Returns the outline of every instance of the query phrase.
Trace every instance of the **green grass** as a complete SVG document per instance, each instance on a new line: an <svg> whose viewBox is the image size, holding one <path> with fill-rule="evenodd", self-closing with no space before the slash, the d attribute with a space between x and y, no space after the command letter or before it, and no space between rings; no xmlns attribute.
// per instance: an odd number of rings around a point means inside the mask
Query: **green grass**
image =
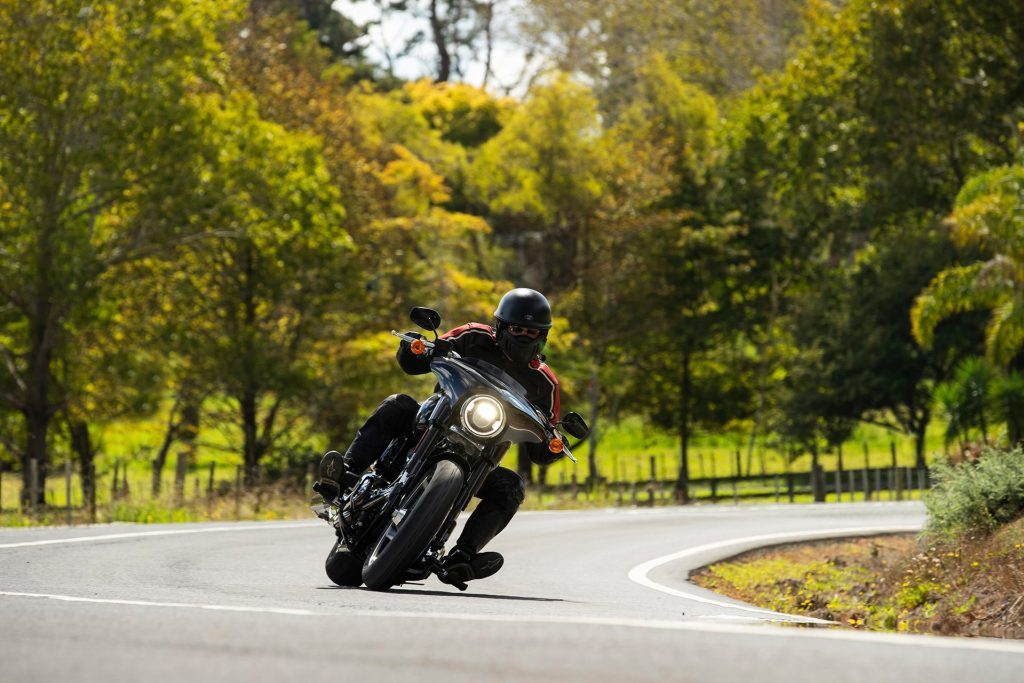
<svg viewBox="0 0 1024 683"><path fill-rule="evenodd" d="M166 521L233 516L234 502L208 511L209 465L214 463L215 502L233 490L242 459L237 447L241 441L238 429L231 425L214 425L203 421L186 479L184 502L175 501L173 484L176 460L183 447L175 443L163 471L161 496L154 500L151 495L151 461L163 440L168 403L161 412L146 418L119 421L104 427L98 441L101 453L96 457L98 518L114 521ZM596 464L601 475L613 481L646 482L650 477L652 456L657 480L676 479L680 462L678 438L648 425L641 417L631 417L602 430ZM690 478L735 475L737 450L741 453L742 473L747 473L747 434L697 435L690 447ZM865 466L864 445L868 448L867 464L873 468L891 465L890 441L896 444L898 464L906 466L914 464L913 440L871 425L859 428L844 449L844 467L859 468ZM804 472L810 469L810 453L801 454L789 463L787 456L762 439L755 445L750 474ZM589 443L577 449L578 466L565 459L547 469L547 484L570 483L574 474L582 485L589 473ZM17 511L21 485L19 473L6 472L0 483L0 524L21 524ZM302 492L271 503L272 495L263 504L243 505L249 515L305 513L306 494ZM65 455L58 446L47 483L47 502L59 510L68 505L63 476ZM565 494L527 504L539 507L581 507L619 504L617 493L572 499ZM926 442L930 461L942 450L942 425L933 425ZM82 509L82 495L77 474L72 479L71 506ZM122 491L126 465L129 497L113 497L115 464L119 475L118 489ZM838 453L822 453L821 462L827 471L837 467ZM740 498L742 504L775 501L773 488L769 485L757 501ZM318 462L322 448L310 452L303 469ZM718 491L723 503L731 501L731 490L727 485ZM515 467L515 448L503 464ZM709 490L694 489L698 501L709 494ZM639 497L646 502L646 488L641 486ZM632 504L632 494L626 494L624 504ZM664 502L671 500L670 491L663 494ZM305 472L293 472L297 479ZM343 449L348 444L332 444ZM783 489L781 500L788 500Z"/></svg>
<svg viewBox="0 0 1024 683"><path fill-rule="evenodd" d="M669 479L678 476L681 458L678 437L650 427L639 417L631 417L605 429L599 440L597 455L597 468L600 475L614 481L647 481L650 477L652 456L657 479ZM868 467L889 467L892 463L891 444L895 444L898 466L911 466L915 464L914 442L911 437L871 425L861 425L843 448L843 465L845 469ZM740 452L740 464L743 475L748 473L747 451L749 435L737 432L719 435L699 435L691 441L689 452L691 478L734 476L737 472L736 453ZM800 454L789 462L786 454L762 438L756 444L749 463L749 474L781 474L788 471L805 472L810 470L812 457L809 452ZM549 468L547 482L554 484L570 481L574 472L580 482L588 477L590 444L584 443L573 452L580 464L576 465L565 459ZM943 450L943 425L934 423L928 431L925 450L927 462L933 462ZM827 471L836 470L839 458L838 451L820 453L820 463ZM512 456L507 456L506 463L511 462Z"/></svg>

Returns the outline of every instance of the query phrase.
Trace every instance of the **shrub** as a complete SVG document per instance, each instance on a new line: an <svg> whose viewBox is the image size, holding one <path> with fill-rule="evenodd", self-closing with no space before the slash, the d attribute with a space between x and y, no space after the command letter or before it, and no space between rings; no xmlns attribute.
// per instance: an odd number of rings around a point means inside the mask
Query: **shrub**
<svg viewBox="0 0 1024 683"><path fill-rule="evenodd" d="M989 532L1024 515L1024 451L1019 447L1009 451L987 448L976 462L964 462L956 465L938 464L932 468L934 487L925 495L924 500L928 513L927 531L941 537L950 538L972 532Z"/></svg>

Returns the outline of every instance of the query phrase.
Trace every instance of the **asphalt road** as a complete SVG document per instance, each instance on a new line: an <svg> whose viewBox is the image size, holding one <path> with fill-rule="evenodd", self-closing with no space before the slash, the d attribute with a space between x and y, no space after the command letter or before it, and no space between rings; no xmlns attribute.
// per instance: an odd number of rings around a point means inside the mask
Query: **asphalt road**
<svg viewBox="0 0 1024 683"><path fill-rule="evenodd" d="M804 537L919 528L924 512L914 503L731 507L727 506L520 514L491 545L507 557L503 571L462 593L433 579L384 593L334 587L322 572L333 535L323 522L108 526L0 531L0 681L401 680L452 681L838 681L1022 681L1024 645L1011 641L871 634L785 623L789 618L737 603L686 583L688 570L753 547Z"/></svg>

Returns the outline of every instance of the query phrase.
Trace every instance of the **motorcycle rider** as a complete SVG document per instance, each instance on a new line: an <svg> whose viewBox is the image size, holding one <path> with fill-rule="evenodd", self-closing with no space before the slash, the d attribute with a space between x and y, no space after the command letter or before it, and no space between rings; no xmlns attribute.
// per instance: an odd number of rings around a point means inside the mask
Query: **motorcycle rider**
<svg viewBox="0 0 1024 683"><path fill-rule="evenodd" d="M545 413L553 426L560 420L560 401L558 381L541 354L552 324L550 303L539 291L517 287L503 296L494 312L494 326L470 322L440 336L452 343L459 356L480 358L502 369L523 385L531 402ZM482 548L504 528L516 513L525 496L525 486L520 476L509 468L497 467L489 474L476 494L480 501L468 520L453 549L443 561L451 581L465 581L487 577L497 572L503 564L503 557L498 552L481 552ZM336 481L343 467L350 472L360 473L376 462L394 438L412 436L419 403L406 394L395 394L384 399L359 430L343 457L331 450L320 463L320 478ZM414 375L429 373L429 358L412 354L408 342L402 340L397 353L398 364L406 373ZM549 464L561 456L549 451L546 444L523 444L532 462L542 465Z"/></svg>

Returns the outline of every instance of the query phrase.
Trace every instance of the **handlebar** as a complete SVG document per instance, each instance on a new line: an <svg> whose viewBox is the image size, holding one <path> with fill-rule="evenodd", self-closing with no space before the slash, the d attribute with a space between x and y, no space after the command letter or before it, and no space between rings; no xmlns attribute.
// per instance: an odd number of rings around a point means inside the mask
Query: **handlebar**
<svg viewBox="0 0 1024 683"><path fill-rule="evenodd" d="M418 354L413 346L412 352L419 356L425 354L429 351L432 352L435 348L435 343L421 338L411 336L411 335L392 330L391 334L407 342L412 346L414 344L422 344L422 349ZM574 463L578 462L569 449L566 443L561 452L566 456ZM458 356L454 351L450 351L451 355ZM554 434L558 434L555 430ZM564 445L564 438L562 440Z"/></svg>

